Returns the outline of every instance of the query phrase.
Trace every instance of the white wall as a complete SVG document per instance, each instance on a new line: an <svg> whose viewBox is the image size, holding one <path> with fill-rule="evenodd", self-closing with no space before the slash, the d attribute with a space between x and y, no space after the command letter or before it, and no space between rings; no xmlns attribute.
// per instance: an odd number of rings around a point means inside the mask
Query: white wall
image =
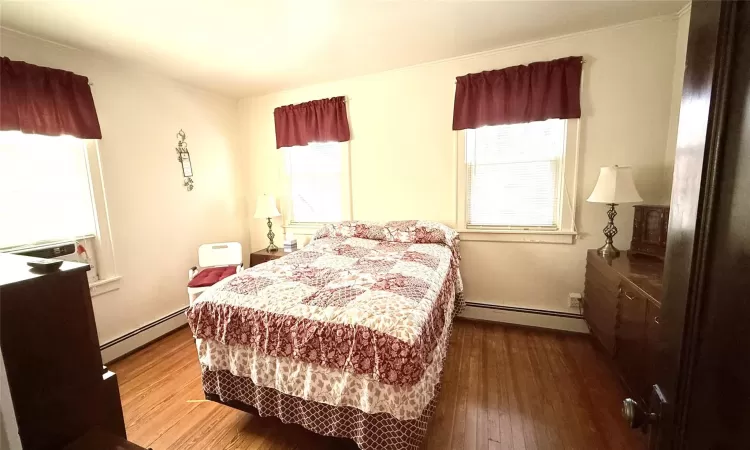
<svg viewBox="0 0 750 450"><path fill-rule="evenodd" d="M74 72L89 77L103 135L99 147L115 255L117 273L122 276L119 290L93 297L93 302L100 342L109 341L186 306L188 302L186 292L187 270L197 263L197 247L203 243L244 239L245 217L239 173L237 105L235 100L198 90L162 77L138 70L123 62L3 30L0 43L0 53L12 59ZM193 165L195 188L189 193L182 185L182 174L174 148L177 142L176 134L181 128L185 131Z"/></svg>
<svg viewBox="0 0 750 450"><path fill-rule="evenodd" d="M498 304L567 311L568 292L582 292L586 250L602 245L606 206L584 202L595 184L600 165L632 165L640 193L647 202L657 202L664 196L666 139L669 126L677 24L676 17L659 18L473 55L246 99L240 101L241 143L244 155L248 200L263 192L281 193L280 181L281 157L275 148L273 109L278 106L340 95L346 96L352 134L351 159L353 218L363 220L428 219L456 225L456 135L451 129L455 77L480 71L581 54L585 59L582 95L583 116L580 143L579 199L578 224L581 238L576 245L554 244L462 242L462 270L468 300ZM617 220L620 231L614 243L623 250L629 247L633 215L631 207L622 205ZM253 249L265 247L265 230L262 221L249 220Z"/></svg>
<svg viewBox="0 0 750 450"><path fill-rule="evenodd" d="M672 181L674 166L681 101L685 67L691 8L689 4L678 13L678 24L677 37L675 45L675 61L673 71L673 78L669 128L668 132L667 145L665 153L665 165L667 185L665 187L662 203L667 204L670 202Z"/></svg>

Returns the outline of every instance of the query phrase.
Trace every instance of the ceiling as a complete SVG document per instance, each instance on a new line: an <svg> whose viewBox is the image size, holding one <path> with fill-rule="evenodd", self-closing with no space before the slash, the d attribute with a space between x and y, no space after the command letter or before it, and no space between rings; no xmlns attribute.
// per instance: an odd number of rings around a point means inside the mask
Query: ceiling
<svg viewBox="0 0 750 450"><path fill-rule="evenodd" d="M676 13L686 1L475 1L269 0L150 0L87 1L73 0L48 0L44 1L2 1L0 15L3 26L67 45L111 55L145 65L176 80L234 97L254 95L417 64L654 16Z"/></svg>

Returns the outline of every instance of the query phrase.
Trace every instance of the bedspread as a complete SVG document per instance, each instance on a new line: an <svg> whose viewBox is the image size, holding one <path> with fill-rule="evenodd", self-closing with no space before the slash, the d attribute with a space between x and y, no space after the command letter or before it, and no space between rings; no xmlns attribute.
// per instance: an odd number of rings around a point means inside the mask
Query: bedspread
<svg viewBox="0 0 750 450"><path fill-rule="evenodd" d="M355 222L327 226L320 230L309 245L287 256L252 268L223 280L200 296L188 311L188 321L196 337L230 346L244 346L257 353L287 361L308 363L369 378L385 385L408 386L417 384L433 362L435 352L455 311L454 300L461 299L462 286L458 270L458 239L455 230L430 222L407 221L378 225Z"/></svg>

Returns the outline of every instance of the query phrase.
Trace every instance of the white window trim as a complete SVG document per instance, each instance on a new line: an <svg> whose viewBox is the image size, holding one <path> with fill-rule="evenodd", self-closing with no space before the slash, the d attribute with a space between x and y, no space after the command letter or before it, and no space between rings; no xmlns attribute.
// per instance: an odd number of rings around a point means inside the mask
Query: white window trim
<svg viewBox="0 0 750 450"><path fill-rule="evenodd" d="M455 150L457 172L456 181L456 222L461 240L468 241L545 243L574 244L578 233L575 225L577 193L579 152L580 119L568 119L566 123L566 142L563 158L564 164L561 191L561 225L559 230L488 227L471 227L467 225L467 168L465 156L466 150L466 135L464 130L455 131Z"/></svg>
<svg viewBox="0 0 750 450"><path fill-rule="evenodd" d="M304 235L314 235L316 231L327 223L301 222L296 222L292 221L291 181L287 168L288 148L283 148L281 154L282 160L280 166L282 168L280 177L282 181L283 191L281 206L281 211L283 219L283 226L285 233L289 231L295 234ZM341 153L341 182L342 190L341 194L342 210L342 221L352 220L351 174L350 155L350 146L348 141L340 143Z"/></svg>
<svg viewBox="0 0 750 450"><path fill-rule="evenodd" d="M115 257L103 179L101 163L97 140L85 139L86 157L89 172L91 192L94 203L97 231L94 240L99 280L89 285L92 297L119 289L122 277L118 273L115 262Z"/></svg>

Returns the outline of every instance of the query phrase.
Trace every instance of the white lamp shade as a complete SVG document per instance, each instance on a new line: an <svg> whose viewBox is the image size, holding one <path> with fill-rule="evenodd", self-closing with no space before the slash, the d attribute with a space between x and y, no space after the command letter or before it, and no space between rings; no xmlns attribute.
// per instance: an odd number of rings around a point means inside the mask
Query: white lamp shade
<svg viewBox="0 0 750 450"><path fill-rule="evenodd" d="M276 200L274 196L264 194L257 197L256 206L256 210L253 218L262 219L273 217L277 217L281 215L276 205Z"/></svg>
<svg viewBox="0 0 750 450"><path fill-rule="evenodd" d="M633 179L631 167L613 166L601 167L598 180L593 191L587 200L589 202L613 204L630 203L635 203L643 201L637 190Z"/></svg>

